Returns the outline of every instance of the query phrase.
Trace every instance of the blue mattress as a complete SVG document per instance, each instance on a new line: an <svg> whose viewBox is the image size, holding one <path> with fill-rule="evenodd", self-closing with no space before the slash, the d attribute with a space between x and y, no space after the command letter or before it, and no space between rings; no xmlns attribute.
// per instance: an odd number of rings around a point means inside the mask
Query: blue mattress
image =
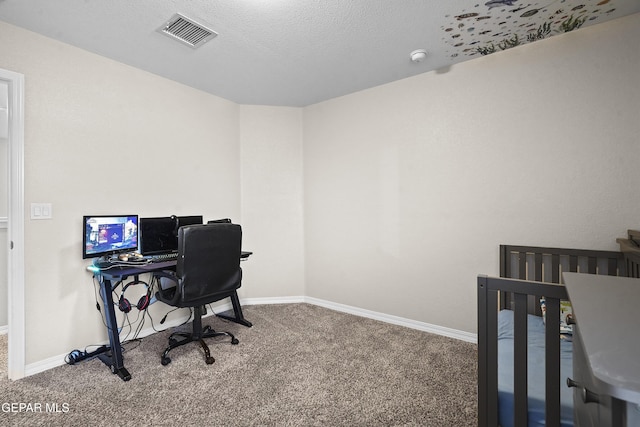
<svg viewBox="0 0 640 427"><path fill-rule="evenodd" d="M545 339L543 319L538 316L528 315L528 390L529 426L545 426L545 410L544 406L545 396L545 368L544 345ZM513 380L513 310L502 310L498 316L498 384L499 418L501 427L514 427L513 422L514 409ZM573 403L572 390L566 386L566 378L572 376L572 343L568 340L562 339L560 348L561 368L560 377L561 417L561 426L566 427L573 426Z"/></svg>

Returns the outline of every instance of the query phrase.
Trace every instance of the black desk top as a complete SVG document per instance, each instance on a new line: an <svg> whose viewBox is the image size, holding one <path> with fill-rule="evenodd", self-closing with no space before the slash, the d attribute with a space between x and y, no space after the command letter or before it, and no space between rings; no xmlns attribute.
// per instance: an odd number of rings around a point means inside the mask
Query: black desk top
<svg viewBox="0 0 640 427"><path fill-rule="evenodd" d="M127 264L123 263L114 263L107 267L101 267L91 264L87 268L90 272L107 277L119 277L137 275L162 270L167 270L174 269L176 264L176 260L169 260L171 261L154 262L135 264L131 263Z"/></svg>
<svg viewBox="0 0 640 427"><path fill-rule="evenodd" d="M116 261L106 267L100 267L92 264L86 268L93 273L108 277L121 277L147 273L162 270L170 270L175 268L177 261L174 259L171 260L154 262L143 261L123 262ZM241 260L249 257L253 253L248 251L241 251Z"/></svg>

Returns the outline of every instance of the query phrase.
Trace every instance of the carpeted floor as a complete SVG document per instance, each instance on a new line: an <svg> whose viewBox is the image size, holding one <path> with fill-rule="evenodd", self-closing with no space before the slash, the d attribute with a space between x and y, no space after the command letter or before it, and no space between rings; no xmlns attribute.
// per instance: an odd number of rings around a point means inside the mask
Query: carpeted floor
<svg viewBox="0 0 640 427"><path fill-rule="evenodd" d="M6 335L0 337L0 425L21 426L151 425L156 426L194 425L213 426L477 426L477 346L473 344L343 313L308 304L245 306L245 317L255 325L248 328L216 318L206 318L203 323L236 334L241 343L233 347L227 339L209 344L216 361L213 365L205 365L200 347L193 344L171 351L172 364L161 366L159 355L166 345L168 332L159 333L125 346L125 365L133 377L128 383L120 380L100 360L88 360L72 366L66 365L13 382L6 379ZM21 412L13 411L19 403L30 404Z"/></svg>

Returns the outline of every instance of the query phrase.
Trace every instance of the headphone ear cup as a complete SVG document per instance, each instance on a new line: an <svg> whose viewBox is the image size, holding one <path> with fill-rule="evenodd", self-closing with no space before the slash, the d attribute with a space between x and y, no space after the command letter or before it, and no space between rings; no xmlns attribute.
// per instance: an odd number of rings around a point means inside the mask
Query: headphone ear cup
<svg viewBox="0 0 640 427"><path fill-rule="evenodd" d="M136 305L137 309L141 311L147 308L150 302L150 291L149 286L146 282L142 281L134 280L124 285L119 301L118 306L121 311L125 313L129 313L132 308L131 304L124 296L125 291L127 290L129 286L137 284L143 284L147 291L139 300Z"/></svg>
<svg viewBox="0 0 640 427"><path fill-rule="evenodd" d="M149 299L149 294L147 293L140 298L137 304L137 309L141 311L146 309L149 305L150 297Z"/></svg>
<svg viewBox="0 0 640 427"><path fill-rule="evenodd" d="M129 301L123 296L121 296L119 300L119 302L118 306L121 312L128 313L131 311L131 305Z"/></svg>

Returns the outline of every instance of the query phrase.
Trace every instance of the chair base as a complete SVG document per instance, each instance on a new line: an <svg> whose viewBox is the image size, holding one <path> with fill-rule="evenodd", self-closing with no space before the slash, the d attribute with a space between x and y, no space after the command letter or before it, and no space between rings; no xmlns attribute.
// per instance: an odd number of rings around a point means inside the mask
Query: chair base
<svg viewBox="0 0 640 427"><path fill-rule="evenodd" d="M216 361L211 355L208 347L204 340L205 338L209 338L221 336L230 336L232 345L236 345L240 342L234 335L228 332L218 332L214 330L208 325L201 330L201 333L189 333L177 332L172 334L169 338L169 346L164 351L161 356L161 364L167 366L171 361L167 354L173 349L187 344L193 342L199 342L204 352L206 364L212 364ZM182 339L178 340L174 337L178 337L182 337Z"/></svg>

